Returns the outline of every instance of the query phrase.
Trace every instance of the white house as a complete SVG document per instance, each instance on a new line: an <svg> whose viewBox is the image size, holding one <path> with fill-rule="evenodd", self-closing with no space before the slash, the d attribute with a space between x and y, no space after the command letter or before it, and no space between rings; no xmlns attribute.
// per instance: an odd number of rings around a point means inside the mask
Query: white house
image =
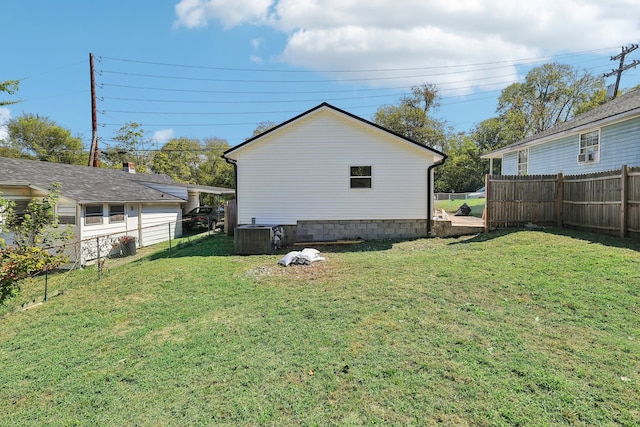
<svg viewBox="0 0 640 427"><path fill-rule="evenodd" d="M138 246L148 246L181 235L180 221L183 213L198 205L200 192L219 194L234 194L232 189L185 184L176 182L166 175L147 173L136 173L133 164L125 164L123 170L97 168L12 158L0 158L0 194L16 204L15 212L20 213L33 198L47 197L54 183L60 184L60 198L56 209L61 224L71 228L75 239L82 240L118 233L134 236Z"/></svg>
<svg viewBox="0 0 640 427"><path fill-rule="evenodd" d="M367 239L423 237L429 235L432 214L433 169L444 162L446 155L439 151L411 140L328 104L324 103L289 120L226 151L222 156L236 167L236 186L238 225L255 224L283 225L294 231L296 241L322 241L357 238Z"/></svg>
<svg viewBox="0 0 640 427"><path fill-rule="evenodd" d="M491 161L490 169L493 174L493 159L502 159L501 175L527 175L554 174L561 172L565 175L577 175L619 169L622 165L635 166L640 165L640 90L634 90L616 98L598 107L542 132L524 139L516 143L480 156Z"/></svg>

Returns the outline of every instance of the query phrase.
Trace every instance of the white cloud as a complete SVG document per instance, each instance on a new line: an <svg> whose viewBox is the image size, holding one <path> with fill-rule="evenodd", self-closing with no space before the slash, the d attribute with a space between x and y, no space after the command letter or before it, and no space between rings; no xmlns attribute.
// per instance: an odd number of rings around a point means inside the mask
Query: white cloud
<svg viewBox="0 0 640 427"><path fill-rule="evenodd" d="M4 140L8 138L8 131L7 126L6 126L11 117L11 112L8 108L2 107L0 107L0 141Z"/></svg>
<svg viewBox="0 0 640 427"><path fill-rule="evenodd" d="M251 40L251 42L252 48L255 50L259 49L262 44L263 44L264 40L263 38L255 38Z"/></svg>
<svg viewBox="0 0 640 427"><path fill-rule="evenodd" d="M163 129L165 130L160 130L155 132L151 138L152 142L159 144L161 146L168 142L169 140L173 139L175 135L173 129Z"/></svg>
<svg viewBox="0 0 640 427"><path fill-rule="evenodd" d="M379 70L421 68L421 73L415 70L392 73L402 83L408 85L428 81L440 85L463 81L457 85L471 86L475 82L487 83L486 78L493 78L493 82L509 82L518 79L515 60L546 57L563 53L612 48L612 54L622 46L640 39L640 3L636 0L563 0L539 0L535 2L516 2L500 0L406 0L397 3L384 0L249 0L240 2L236 0L183 0L175 7L179 24L190 28L204 25L211 20L219 21L227 28L244 24L266 26L288 35L287 44L280 49L279 59L289 64L314 70ZM338 79L366 78L367 73L331 73ZM476 66L466 74L459 74L461 65L494 63L501 66ZM390 82L377 81L381 86Z"/></svg>
<svg viewBox="0 0 640 427"><path fill-rule="evenodd" d="M193 28L206 26L209 20L219 20L227 28L241 24L259 22L265 19L273 0L181 0L175 7L177 18L174 26L184 26L188 28Z"/></svg>

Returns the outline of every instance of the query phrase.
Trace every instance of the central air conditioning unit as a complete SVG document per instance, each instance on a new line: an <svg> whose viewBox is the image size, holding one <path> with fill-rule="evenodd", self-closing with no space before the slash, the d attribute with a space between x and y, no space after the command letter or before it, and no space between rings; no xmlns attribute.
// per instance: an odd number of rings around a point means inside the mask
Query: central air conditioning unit
<svg viewBox="0 0 640 427"><path fill-rule="evenodd" d="M236 227L234 234L234 245L235 253L241 255L273 254L280 247L283 236L283 227L280 225L266 225L250 224Z"/></svg>

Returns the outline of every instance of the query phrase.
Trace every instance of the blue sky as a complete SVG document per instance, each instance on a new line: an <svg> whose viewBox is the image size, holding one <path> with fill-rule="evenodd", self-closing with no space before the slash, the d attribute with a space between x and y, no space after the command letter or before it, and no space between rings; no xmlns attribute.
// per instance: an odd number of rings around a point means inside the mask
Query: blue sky
<svg viewBox="0 0 640 427"><path fill-rule="evenodd" d="M395 103L415 84L435 83L441 91L441 107L433 114L461 132L470 131L478 122L494 116L499 92L511 83L521 81L531 67L554 60L602 75L619 65L610 59L622 46L640 42L640 4L637 0L575 1L540 0L529 4L504 0L348 0L167 0L148 2L125 0L94 1L2 0L3 41L0 80L20 79L19 104L0 108L0 139L7 120L28 113L47 117L81 137L87 148L91 138L91 118L89 53L95 56L100 146L112 145L115 132L128 121L142 123L150 148L158 148L171 137L223 138L233 146L245 140L262 121L280 123L325 101L370 121L378 107ZM623 76L621 88L640 84L640 69L629 69ZM628 56L628 61L640 58L640 48Z"/></svg>

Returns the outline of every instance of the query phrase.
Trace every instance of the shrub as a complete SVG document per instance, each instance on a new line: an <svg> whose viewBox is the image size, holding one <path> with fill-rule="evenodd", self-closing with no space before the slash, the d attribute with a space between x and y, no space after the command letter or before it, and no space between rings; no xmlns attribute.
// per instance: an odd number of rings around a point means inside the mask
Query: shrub
<svg viewBox="0 0 640 427"><path fill-rule="evenodd" d="M0 247L0 303L17 294L19 290L19 281L27 277L43 273L58 267L66 261L68 257L62 253L62 249L53 252L47 247L56 242L64 241L70 238L69 230L63 231L58 230L58 220L55 209L59 194L58 185L54 185L48 196L40 200L35 199L30 202L24 214L24 218L20 219L16 216L11 202L4 198L0 197L0 232L8 230L14 233L13 246L5 248ZM4 245L4 240L0 244Z"/></svg>
<svg viewBox="0 0 640 427"><path fill-rule="evenodd" d="M59 253L50 253L46 250L38 247L31 246L29 247L9 247L4 249L0 249L0 303L16 295L19 290L19 281L28 277L34 276L58 267L65 262L67 257L63 254Z"/></svg>

